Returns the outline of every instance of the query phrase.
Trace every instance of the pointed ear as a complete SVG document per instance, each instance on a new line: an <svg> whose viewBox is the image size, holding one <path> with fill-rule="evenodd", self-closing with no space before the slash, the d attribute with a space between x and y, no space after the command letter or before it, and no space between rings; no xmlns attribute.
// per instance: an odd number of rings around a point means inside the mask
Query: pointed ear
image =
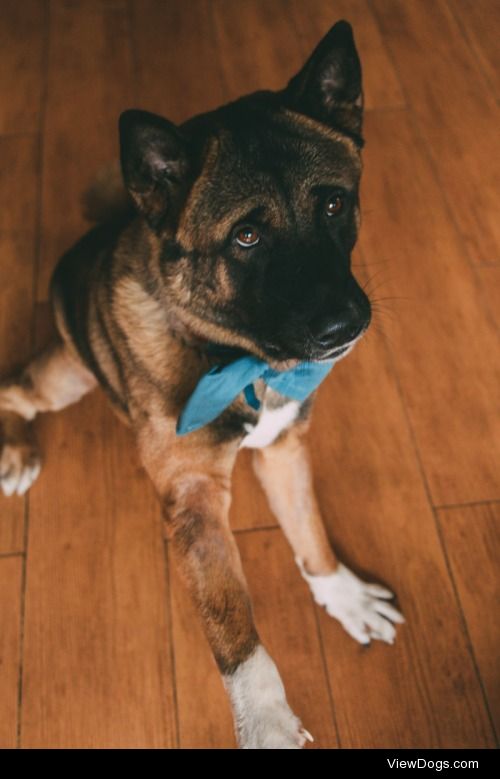
<svg viewBox="0 0 500 779"><path fill-rule="evenodd" d="M293 109L348 133L361 143L362 114L363 104L361 66L355 45L351 25L345 21L339 21L331 29L319 44L300 72L290 81L284 93L288 103Z"/></svg>
<svg viewBox="0 0 500 779"><path fill-rule="evenodd" d="M121 114L119 122L121 162L124 181L127 188L139 209L153 229L158 229L168 215L173 215L183 195L186 191L189 168L189 163L186 145L179 131L171 122L154 114L138 110L128 110Z"/></svg>

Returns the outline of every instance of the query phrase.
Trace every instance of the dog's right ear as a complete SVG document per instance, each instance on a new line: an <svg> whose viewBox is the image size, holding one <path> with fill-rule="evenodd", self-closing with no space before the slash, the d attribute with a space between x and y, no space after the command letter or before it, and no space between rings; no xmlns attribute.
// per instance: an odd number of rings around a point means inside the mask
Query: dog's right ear
<svg viewBox="0 0 500 779"><path fill-rule="evenodd" d="M350 134L362 146L361 134L363 107L362 80L360 60L356 49L351 25L343 20L336 23L320 42L302 69L289 83L283 93L286 103L295 110Z"/></svg>
<svg viewBox="0 0 500 779"><path fill-rule="evenodd" d="M159 229L164 223L167 216L173 215L186 189L189 170L189 163L186 145L179 130L171 122L157 115L142 110L128 110L121 114L119 122L121 167L125 184L137 206L153 229Z"/></svg>

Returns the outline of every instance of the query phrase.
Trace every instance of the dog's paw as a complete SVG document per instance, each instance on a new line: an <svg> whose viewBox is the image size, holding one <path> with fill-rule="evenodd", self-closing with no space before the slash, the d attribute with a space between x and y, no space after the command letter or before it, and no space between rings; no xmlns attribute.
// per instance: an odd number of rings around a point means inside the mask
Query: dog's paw
<svg viewBox="0 0 500 779"><path fill-rule="evenodd" d="M285 701L277 701L270 705L264 705L246 713L245 717L238 724L238 737L240 749L302 749L307 741L313 741L312 737L302 726L300 721L293 713Z"/></svg>
<svg viewBox="0 0 500 779"><path fill-rule="evenodd" d="M26 443L5 443L0 452L0 487L6 496L11 496L15 494L22 495L29 489L39 475L41 467L41 461L37 450L34 445Z"/></svg>
<svg viewBox="0 0 500 779"><path fill-rule="evenodd" d="M230 674L222 677L231 702L239 746L244 749L301 749L307 740L313 740L288 705L283 684L276 666L262 645L258 645L253 653Z"/></svg>
<svg viewBox="0 0 500 779"><path fill-rule="evenodd" d="M300 570L310 587L316 602L325 608L329 615L339 620L346 631L361 644L368 645L373 638L391 644L395 642L396 630L393 623L402 624L405 620L401 613L392 605L387 602L395 596L387 589L377 584L365 583L341 563L334 573L326 576L310 576L305 570L300 560L297 560Z"/></svg>

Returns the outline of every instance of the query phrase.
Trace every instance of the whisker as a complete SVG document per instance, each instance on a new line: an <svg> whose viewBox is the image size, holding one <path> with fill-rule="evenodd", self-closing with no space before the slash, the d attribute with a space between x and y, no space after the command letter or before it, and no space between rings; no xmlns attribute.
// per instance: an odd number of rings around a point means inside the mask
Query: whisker
<svg viewBox="0 0 500 779"><path fill-rule="evenodd" d="M365 286L367 286L371 283L385 270L383 267L382 269L378 269L369 279L365 281Z"/></svg>
<svg viewBox="0 0 500 779"><path fill-rule="evenodd" d="M394 342L392 338L387 331L382 327L382 323L379 321L373 323L368 332L369 335L370 329L374 334L379 335L389 344L391 348L395 348Z"/></svg>
<svg viewBox="0 0 500 779"><path fill-rule="evenodd" d="M375 265L386 265L394 261L390 260L376 260L378 261L368 262L356 263L352 263L352 267L355 268L366 268L371 267Z"/></svg>
<svg viewBox="0 0 500 779"><path fill-rule="evenodd" d="M376 284L373 288L369 290L367 288L368 284L364 289L364 290L368 296L371 296L385 284L389 284L390 283L395 279L391 278L381 280L377 285Z"/></svg>
<svg viewBox="0 0 500 779"><path fill-rule="evenodd" d="M414 301L417 299L416 298L400 296L387 296L389 297L378 298L371 302L393 301Z"/></svg>
<svg viewBox="0 0 500 779"><path fill-rule="evenodd" d="M372 309L372 314L373 312L374 317L380 318L387 317L391 323L391 324L395 322L400 322L400 320L394 312L386 310L376 309Z"/></svg>

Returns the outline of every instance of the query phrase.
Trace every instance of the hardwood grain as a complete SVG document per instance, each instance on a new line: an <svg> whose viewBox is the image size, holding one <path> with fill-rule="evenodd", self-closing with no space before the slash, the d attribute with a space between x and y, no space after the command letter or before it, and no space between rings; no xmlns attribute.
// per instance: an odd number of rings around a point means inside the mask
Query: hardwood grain
<svg viewBox="0 0 500 779"><path fill-rule="evenodd" d="M389 57L372 11L367 0L332 0L328 2L321 0L308 0L306 10L304 0L289 0L290 13L300 39L304 60L311 53L321 38L337 20L346 19L353 27L356 43L362 61L365 109L375 109L404 106L404 99L396 71Z"/></svg>
<svg viewBox="0 0 500 779"><path fill-rule="evenodd" d="M133 17L134 37L137 65L137 90L140 106L168 117L171 121L180 122L195 114L214 108L224 100L219 67L219 59L213 29L210 0L186 0L182 2L163 2L159 0L133 0Z"/></svg>
<svg viewBox="0 0 500 779"><path fill-rule="evenodd" d="M231 528L236 531L247 530L253 528L259 528L276 526L277 522L268 505L266 497L253 471L251 460L252 454L250 450L242 450L239 454L233 474L232 483L232 501L230 513Z"/></svg>
<svg viewBox="0 0 500 779"><path fill-rule="evenodd" d="M0 294L0 379L17 369L29 357L31 345L37 204L36 174L38 165L37 143L33 137L0 137L0 238L1 275ZM0 553L20 551L23 546L25 499L17 496L6 499L0 490Z"/></svg>
<svg viewBox="0 0 500 779"><path fill-rule="evenodd" d="M493 318L498 328L500 329L500 265L497 266L481 267L479 275L482 286L482 291L489 313Z"/></svg>
<svg viewBox="0 0 500 779"><path fill-rule="evenodd" d="M289 549L279 529L271 529L237 535L237 540L252 597L256 622L263 642L277 663L285 684L290 704L314 736L316 748L337 747L335 727L322 660L313 605L308 591L301 579ZM179 718L180 746L187 748L224 748L234 745L231 715L221 681L200 626L200 621L191 604L187 593L174 572L172 579L173 601L173 625Z"/></svg>
<svg viewBox="0 0 500 779"><path fill-rule="evenodd" d="M427 499L388 352L380 336L372 335L346 360L339 364L322 387L313 421L312 452L319 496L330 534L343 560L370 579L382 582L396 592L407 623L399 628L394 647L376 641L368 650L358 645L322 610L321 626L342 747L422 747L493 746L493 738L480 686L462 626L431 509Z"/></svg>
<svg viewBox="0 0 500 779"><path fill-rule="evenodd" d="M22 557L18 556L5 558L0 558L0 591L1 595L0 614L0 749L10 749L15 748L17 740L18 701L18 693L20 662L20 634L22 568L23 562Z"/></svg>
<svg viewBox="0 0 500 779"><path fill-rule="evenodd" d="M463 32L474 52L496 99L500 99L500 48L499 44L500 20L500 5L490 0L452 0L448 0L449 6L459 23Z"/></svg>
<svg viewBox="0 0 500 779"><path fill-rule="evenodd" d="M179 747L184 748L233 748L235 744L231 713L220 675L213 659L201 625L201 620L176 570L169 552L169 580L172 602L172 638L175 663L176 697L179 728Z"/></svg>
<svg viewBox="0 0 500 779"><path fill-rule="evenodd" d="M175 745L175 721L172 669L170 661L166 579L159 508L150 483L139 466L130 434L114 417L100 393L95 393L73 408L39 419L38 433L45 460L44 470L30 494L30 530L26 600L22 738L23 747L171 747Z"/></svg>
<svg viewBox="0 0 500 779"><path fill-rule="evenodd" d="M98 171L118 156L118 138L117 123L120 112L134 103L133 75L127 0L54 0L51 4L51 18L46 111L45 109L42 202L43 239L37 291L37 300L46 300L51 273L61 254L74 243L89 226L82 217L81 196Z"/></svg>
<svg viewBox="0 0 500 779"><path fill-rule="evenodd" d="M299 573L291 551L280 529L245 534L238 537L238 543L252 598L256 622L263 642L276 662L282 676L290 705L316 740L308 747L319 748L333 748L338 746L334 717L329 696L328 680L325 673L313 604L309 590Z"/></svg>
<svg viewBox="0 0 500 779"><path fill-rule="evenodd" d="M220 60L226 99L233 100L242 95L262 89L281 89L302 65L304 58L296 32L290 18L291 7L286 0L280 0L270 3L265 0L245 0L235 3L230 0L220 0L212 5L218 50L226 52Z"/></svg>
<svg viewBox="0 0 500 779"><path fill-rule="evenodd" d="M384 39L393 57L408 102L414 113L443 190L443 195L473 262L497 262L500 258L500 222L498 218L498 182L500 175L500 159L498 153L499 106L488 89L479 66L445 0L372 0ZM495 14L491 20L497 40L500 34L500 21Z"/></svg>
<svg viewBox="0 0 500 779"><path fill-rule="evenodd" d="M374 315L387 330L394 350L395 363L433 501L437 505L497 499L500 495L498 464L500 460L500 416L493 411L498 407L499 362L492 357L498 353L498 334L484 310L483 291L476 275L468 264L461 241L449 219L440 189L418 141L411 119L404 112L394 111L368 116L366 132L368 138L363 189L364 221L361 236L362 251L370 273L376 276L368 286L382 309Z"/></svg>
<svg viewBox="0 0 500 779"><path fill-rule="evenodd" d="M43 59L47 30L47 0L24 0L20 3L15 0L2 0L0 7L0 134L34 133L39 131L40 116L44 77Z"/></svg>
<svg viewBox="0 0 500 779"><path fill-rule="evenodd" d="M484 504L470 507L458 507L439 511L438 515L449 559L478 664L485 686L496 730L500 734L500 677L497 659L500 640L500 630L497 617L500 600L500 587L498 575L498 561L500 557L500 504Z"/></svg>

